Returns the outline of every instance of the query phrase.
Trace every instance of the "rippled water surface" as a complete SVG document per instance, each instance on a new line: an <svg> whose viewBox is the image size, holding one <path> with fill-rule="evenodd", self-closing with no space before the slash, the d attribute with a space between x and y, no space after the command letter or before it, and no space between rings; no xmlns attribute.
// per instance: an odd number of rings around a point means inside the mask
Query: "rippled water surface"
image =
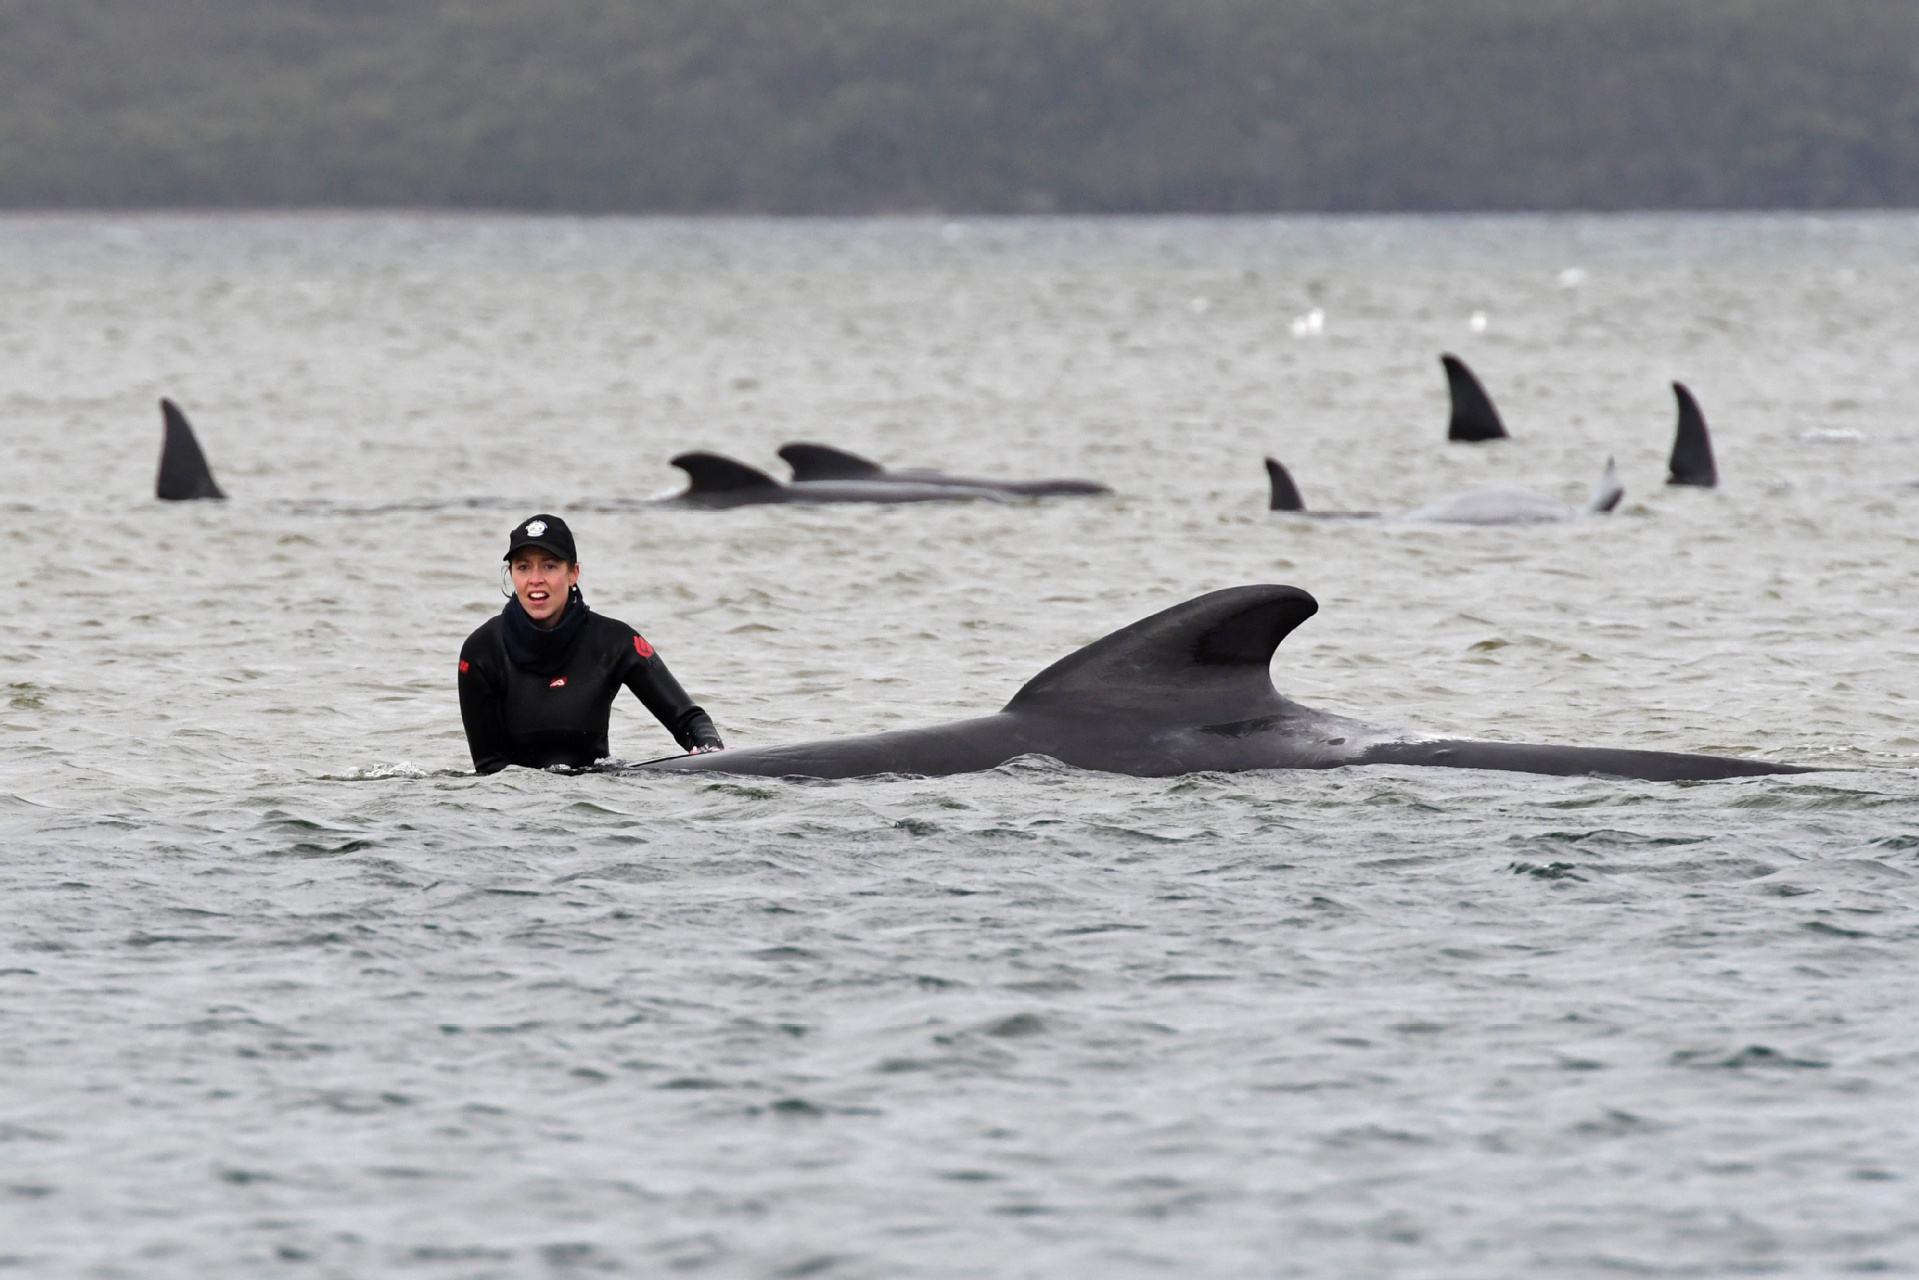
<svg viewBox="0 0 1919 1280"><path fill-rule="evenodd" d="M1919 486L1919 240L1919 217L1850 218L736 222L321 216L0 218L0 505L15 597L0 630L0 1263L33 1275L1387 1276L1817 1274L1919 1270L1919 965ZM1291 582L1322 602L1273 664L1282 691L1329 710L1446 734L1718 752L1829 766L1831 773L1684 786L1403 768L1134 780L1023 760L986 776L819 785L603 775L469 777L452 682L460 639L498 607L497 557L513 521L542 508L569 516L593 606L642 628L736 746L920 724L994 709L1046 663L1114 628L1207 589ZM974 474L1097 476L1119 496L1048 503L686 512L636 502L678 488L668 456L707 446L764 466L794 437ZM1519 484L1576 504L1612 454L1629 492L1615 517L1521 530L1314 522L1265 512L1262 454L1283 458L1314 506L1402 511L1476 485ZM188 409L231 502L163 505L151 499L162 393ZM1675 377L1699 394L1716 437L1720 490L1664 489ZM1516 437L1488 447L1446 445L1441 350L1476 367ZM630 698L615 712L614 751L641 760L672 746Z"/></svg>

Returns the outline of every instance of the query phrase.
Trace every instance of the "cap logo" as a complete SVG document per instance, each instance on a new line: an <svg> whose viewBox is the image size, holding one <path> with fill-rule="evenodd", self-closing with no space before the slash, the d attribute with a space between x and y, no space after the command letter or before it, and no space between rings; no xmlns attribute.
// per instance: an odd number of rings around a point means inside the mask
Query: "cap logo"
<svg viewBox="0 0 1919 1280"><path fill-rule="evenodd" d="M568 680L564 677L560 677L550 681L549 688L562 688L566 686Z"/></svg>
<svg viewBox="0 0 1919 1280"><path fill-rule="evenodd" d="M545 533L548 525L543 521L535 520L529 522L524 529L525 534L530 537L539 537Z"/></svg>

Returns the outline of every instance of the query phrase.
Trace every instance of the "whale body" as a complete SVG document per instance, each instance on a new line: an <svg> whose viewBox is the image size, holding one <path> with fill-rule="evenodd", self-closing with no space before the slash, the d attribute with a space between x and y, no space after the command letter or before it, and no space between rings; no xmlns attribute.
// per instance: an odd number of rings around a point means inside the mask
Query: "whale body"
<svg viewBox="0 0 1919 1280"><path fill-rule="evenodd" d="M902 483L991 490L1013 496L1107 495L1113 492L1109 486L1090 480L1063 478L1017 481L951 476L933 469L891 470L856 454L817 443L790 442L781 446L777 453L790 466L796 483L835 481L871 483Z"/></svg>
<svg viewBox="0 0 1919 1280"><path fill-rule="evenodd" d="M1580 512L1554 499L1527 490L1507 488L1480 489L1455 495L1412 511L1402 518L1408 521L1479 525L1517 525L1555 523L1573 520L1583 514L1598 515L1611 513L1623 498L1625 491L1617 476L1614 460L1610 457L1585 509Z"/></svg>
<svg viewBox="0 0 1919 1280"><path fill-rule="evenodd" d="M668 504L722 510L750 505L861 503L882 504L972 500L1003 501L1003 495L985 488L900 481L807 481L784 485L765 472L721 455L698 451L679 454L670 463L689 475L688 489L663 501Z"/></svg>
<svg viewBox="0 0 1919 1280"><path fill-rule="evenodd" d="M1451 354L1443 354L1441 359L1447 378L1451 408L1447 438L1452 441L1477 442L1508 438L1508 433L1490 398L1476 377L1463 361Z"/></svg>
<svg viewBox="0 0 1919 1280"><path fill-rule="evenodd" d="M1607 514L1614 510L1625 495L1613 461L1610 457L1583 513L1553 499L1527 490L1508 488L1481 489L1453 495L1422 507L1398 518L1412 522L1481 525L1521 525L1565 522L1586 514ZM1381 513L1366 511L1308 511L1290 474L1275 458L1265 459L1269 480L1269 510L1322 518L1362 519L1379 517Z"/></svg>
<svg viewBox="0 0 1919 1280"><path fill-rule="evenodd" d="M163 443L156 485L156 498L166 501L223 500L227 497L214 480L205 456L185 415L173 401L163 398L160 402L163 420Z"/></svg>
<svg viewBox="0 0 1919 1280"><path fill-rule="evenodd" d="M895 774L939 776L988 770L1021 756L1043 755L1077 768L1157 778L1195 772L1314 768L1385 764L1487 769L1555 775L1599 775L1659 781L1707 780L1808 770L1760 761L1631 749L1505 743L1426 738L1312 709L1281 696L1273 685L1269 666L1279 642L1318 610L1311 594L1287 585L1250 585L1213 592L1172 607L1102 638L1044 669L994 715L917 729L674 758L636 766L644 770L839 779Z"/></svg>
<svg viewBox="0 0 1919 1280"><path fill-rule="evenodd" d="M1324 519L1377 519L1382 514L1375 511L1308 511L1299 490L1287 469L1275 458L1268 456L1264 461L1269 480L1269 510Z"/></svg>
<svg viewBox="0 0 1919 1280"><path fill-rule="evenodd" d="M1676 381L1671 384L1677 401L1678 415L1674 443L1669 462L1668 485L1715 488L1718 477L1709 433L1700 407L1687 387Z"/></svg>
<svg viewBox="0 0 1919 1280"><path fill-rule="evenodd" d="M1559 523L1571 520L1578 514L1564 503L1531 491L1513 488L1490 488L1457 494L1426 505L1406 514L1403 519L1414 522L1477 525L1521 525Z"/></svg>

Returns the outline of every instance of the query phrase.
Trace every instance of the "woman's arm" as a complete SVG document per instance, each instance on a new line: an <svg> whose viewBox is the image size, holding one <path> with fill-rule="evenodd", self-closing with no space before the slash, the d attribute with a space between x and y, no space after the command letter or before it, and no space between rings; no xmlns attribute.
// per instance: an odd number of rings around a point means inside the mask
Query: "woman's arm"
<svg viewBox="0 0 1919 1280"><path fill-rule="evenodd" d="M504 769L510 762L508 754L508 737L504 720L502 695L484 673L481 663L470 653L463 652L459 664L458 691L463 724L476 771L481 774L491 774Z"/></svg>
<svg viewBox="0 0 1919 1280"><path fill-rule="evenodd" d="M683 749L722 749L723 744L711 719L701 707L693 703L649 642L635 632L622 681L668 730Z"/></svg>

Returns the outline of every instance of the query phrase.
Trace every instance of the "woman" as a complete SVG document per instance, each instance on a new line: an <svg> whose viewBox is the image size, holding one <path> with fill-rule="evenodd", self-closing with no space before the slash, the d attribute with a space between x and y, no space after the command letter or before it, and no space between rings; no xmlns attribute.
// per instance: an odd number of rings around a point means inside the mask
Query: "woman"
<svg viewBox="0 0 1919 1280"><path fill-rule="evenodd" d="M586 766L609 756L608 731L611 704L624 683L689 752L720 750L723 745L708 715L690 700L651 645L628 625L590 611L577 587L580 571L574 540L564 520L544 514L531 517L512 531L506 556L514 592L504 609L466 638L459 661L459 696L466 735L477 772L487 775L514 764L534 768Z"/></svg>

